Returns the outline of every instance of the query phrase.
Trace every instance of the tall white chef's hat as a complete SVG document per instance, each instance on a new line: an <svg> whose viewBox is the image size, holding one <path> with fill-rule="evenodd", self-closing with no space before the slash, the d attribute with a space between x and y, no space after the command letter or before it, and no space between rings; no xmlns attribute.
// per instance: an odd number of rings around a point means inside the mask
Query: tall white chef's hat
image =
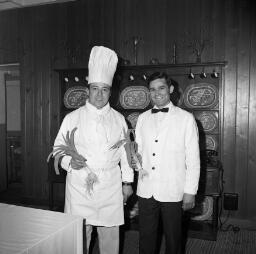
<svg viewBox="0 0 256 254"><path fill-rule="evenodd" d="M112 81L116 70L118 59L116 53L112 50L108 48L101 46L94 46L91 51L88 66L89 73L88 80L88 84L97 82L101 82L106 84L110 86L112 86Z"/></svg>

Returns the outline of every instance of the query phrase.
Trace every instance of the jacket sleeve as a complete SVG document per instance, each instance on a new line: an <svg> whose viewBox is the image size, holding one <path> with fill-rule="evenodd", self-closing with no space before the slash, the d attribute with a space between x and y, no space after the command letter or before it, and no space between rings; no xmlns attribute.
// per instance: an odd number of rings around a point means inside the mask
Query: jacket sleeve
<svg viewBox="0 0 256 254"><path fill-rule="evenodd" d="M120 147L121 151L121 156L120 160L122 176L122 182L133 182L134 178L134 172L132 168L130 167L128 158L130 157L129 150L130 149L126 149L124 145ZM122 135L121 139L127 138L124 136L127 135L128 131L127 125L123 117L122 120L122 124L123 128Z"/></svg>
<svg viewBox="0 0 256 254"><path fill-rule="evenodd" d="M186 174L186 178L184 190L184 193L192 194L196 194L197 193L200 174L200 159L199 142L199 138L197 125L195 120L192 114L190 114L188 118L187 124L185 132L185 152Z"/></svg>
<svg viewBox="0 0 256 254"><path fill-rule="evenodd" d="M136 126L135 131L136 142L138 147L137 148L137 154L138 152L141 156L142 154L142 147L141 132L141 114L138 118Z"/></svg>
<svg viewBox="0 0 256 254"><path fill-rule="evenodd" d="M64 118L59 130L54 143L54 146L63 145L65 144L65 142L63 138L63 136L65 137L67 132L69 129L69 124L68 115L66 115L65 118ZM61 167L68 172L69 172L73 169L70 167L71 157L72 156L64 155L61 161Z"/></svg>

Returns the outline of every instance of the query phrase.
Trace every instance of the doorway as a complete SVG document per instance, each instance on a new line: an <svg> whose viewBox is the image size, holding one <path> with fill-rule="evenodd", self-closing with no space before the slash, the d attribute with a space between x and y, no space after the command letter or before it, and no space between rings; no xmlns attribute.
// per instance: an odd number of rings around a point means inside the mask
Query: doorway
<svg viewBox="0 0 256 254"><path fill-rule="evenodd" d="M21 193L22 187L22 150L21 139L22 135L21 118L21 96L20 75L20 71L19 64L12 64L0 65L0 135L0 154L2 155L0 158L0 193L9 190L15 190L15 192Z"/></svg>

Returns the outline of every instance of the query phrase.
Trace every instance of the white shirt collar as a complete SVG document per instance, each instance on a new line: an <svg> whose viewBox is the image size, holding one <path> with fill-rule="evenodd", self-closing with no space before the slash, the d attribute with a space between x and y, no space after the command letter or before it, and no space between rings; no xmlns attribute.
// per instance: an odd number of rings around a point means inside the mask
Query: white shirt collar
<svg viewBox="0 0 256 254"><path fill-rule="evenodd" d="M94 114L100 115L104 115L108 113L110 109L110 106L108 102L103 108L99 109L98 109L88 101L86 101L86 106L89 111Z"/></svg>

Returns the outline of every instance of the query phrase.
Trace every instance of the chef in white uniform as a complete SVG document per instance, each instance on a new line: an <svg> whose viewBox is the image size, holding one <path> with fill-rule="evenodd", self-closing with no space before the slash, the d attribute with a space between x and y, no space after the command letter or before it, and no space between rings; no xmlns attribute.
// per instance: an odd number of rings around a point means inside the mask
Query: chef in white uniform
<svg viewBox="0 0 256 254"><path fill-rule="evenodd" d="M75 215L80 215L86 219L86 227L87 251L89 248L91 237L92 227L96 225L98 234L100 254L117 254L119 249L119 226L124 224L124 217L123 204L132 193L133 171L130 167L127 159L127 155L123 144L120 146L115 146L119 141L124 139L127 126L124 117L118 112L109 106L109 100L113 77L116 70L118 59L116 54L113 50L100 46L94 46L91 51L88 67L89 73L88 79L89 89L89 97L85 105L66 115L61 126L54 145L64 144L63 136L66 136L67 131L71 132L74 127L78 128L75 132L74 139L75 146L79 154L86 158L87 167L84 167L84 163L69 156L64 156L61 161L61 166L67 171L65 201L65 212ZM86 188L86 178L91 171L97 176L97 182L93 184L93 190L89 193Z"/></svg>

